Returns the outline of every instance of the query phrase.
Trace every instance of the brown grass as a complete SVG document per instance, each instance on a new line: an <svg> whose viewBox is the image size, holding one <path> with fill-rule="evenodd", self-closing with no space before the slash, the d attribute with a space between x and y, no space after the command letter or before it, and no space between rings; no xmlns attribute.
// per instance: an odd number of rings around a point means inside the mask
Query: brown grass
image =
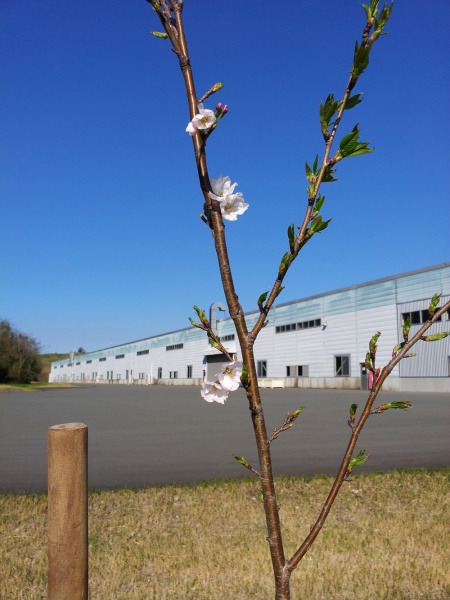
<svg viewBox="0 0 450 600"><path fill-rule="evenodd" d="M195 486L172 486L139 490L91 492L89 497L90 597L94 600L273 600L273 591L263 512L256 481L238 481ZM292 600L298 600L419 600L441 599L450 596L449 470L362 475L345 485L323 531L292 577ZM0 496L2 553L0 591L1 600L46 598L46 495L41 495ZM331 478L320 477L311 479L277 479L287 551L292 553L296 545L308 531L330 487Z"/></svg>
<svg viewBox="0 0 450 600"><path fill-rule="evenodd" d="M0 392L34 392L39 391L44 389L63 388L87 387L86 384L63 383L44 383L34 382L29 384L0 384Z"/></svg>

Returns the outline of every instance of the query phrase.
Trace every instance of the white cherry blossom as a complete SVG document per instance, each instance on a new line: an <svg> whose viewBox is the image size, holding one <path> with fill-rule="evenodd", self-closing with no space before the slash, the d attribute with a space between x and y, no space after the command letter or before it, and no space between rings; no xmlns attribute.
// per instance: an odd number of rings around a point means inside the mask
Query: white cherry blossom
<svg viewBox="0 0 450 600"><path fill-rule="evenodd" d="M212 382L206 381L202 383L201 395L205 401L210 402L217 402L223 405L228 396L228 390L222 387L222 385L218 382Z"/></svg>
<svg viewBox="0 0 450 600"><path fill-rule="evenodd" d="M240 380L242 373L242 363L236 360L232 361L232 362L222 365L222 372L218 375L218 379L220 384L222 388L228 391L234 391L238 389L240 384Z"/></svg>
<svg viewBox="0 0 450 600"><path fill-rule="evenodd" d="M228 195L233 194L234 188L238 185L237 183L231 184L230 177L227 176L225 177L222 176L218 178L211 178L210 181L213 192L210 192L210 197L217 200L221 201Z"/></svg>
<svg viewBox="0 0 450 600"><path fill-rule="evenodd" d="M230 221L236 221L238 216L244 213L250 205L244 202L243 196L241 192L234 193L234 190L238 183L231 184L231 178L222 176L218 178L211 178L210 183L211 181L212 192L209 192L210 198L219 201L222 215L223 218Z"/></svg>
<svg viewBox="0 0 450 600"><path fill-rule="evenodd" d="M233 194L224 198L220 205L222 216L225 220L236 221L238 216L241 215L248 209L249 205L243 201L242 193L236 193L238 194Z"/></svg>
<svg viewBox="0 0 450 600"><path fill-rule="evenodd" d="M212 110L203 108L203 104L199 104L198 107L199 112L186 127L186 131L192 136L199 130L205 130L211 128L214 124L216 120L215 114Z"/></svg>

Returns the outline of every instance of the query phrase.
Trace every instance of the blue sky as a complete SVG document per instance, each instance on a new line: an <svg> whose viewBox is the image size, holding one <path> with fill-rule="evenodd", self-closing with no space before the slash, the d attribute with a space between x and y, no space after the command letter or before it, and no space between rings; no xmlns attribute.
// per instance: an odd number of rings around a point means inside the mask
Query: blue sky
<svg viewBox="0 0 450 600"><path fill-rule="evenodd" d="M0 21L1 75L0 197L2 220L0 247L0 315L39 340L45 352L67 352L80 346L92 350L188 326L194 303L206 309L212 302L224 299L209 230L199 218L202 206L190 139L184 130L189 119L179 67L169 44L148 34L160 26L149 4L143 0L79 0L71 4L52 0L2 0ZM301 221L306 200L304 163L323 151L318 118L319 103L331 92L342 95L351 65L354 44L364 26L364 14L357 0L283 3L204 0L185 0L184 20L199 96L218 80L226 85L206 106L221 101L229 105L229 113L207 143L210 176L229 175L251 208L226 230L238 294L245 310L255 310L258 296L272 286L281 257L287 249L287 226ZM287 277L280 303L450 260L449 171L450 41L446 27L450 19L449 0L397 0L385 36L375 45L370 64L355 91L365 93L364 102L345 115L341 136L359 122L363 139L376 147L372 154L346 160L338 165L338 182L324 185L324 218L334 217L329 228L305 247Z"/></svg>

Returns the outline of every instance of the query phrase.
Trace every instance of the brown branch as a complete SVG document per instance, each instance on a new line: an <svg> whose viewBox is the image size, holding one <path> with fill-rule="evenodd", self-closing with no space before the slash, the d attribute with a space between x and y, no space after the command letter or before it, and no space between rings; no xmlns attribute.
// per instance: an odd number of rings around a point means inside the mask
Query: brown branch
<svg viewBox="0 0 450 600"><path fill-rule="evenodd" d="M264 325L263 324L266 317L280 292L281 285L288 271L304 244L308 241L306 231L314 209L314 203L320 190L326 170L329 165L329 157L346 105L352 91L359 80L359 76L350 75L344 93L332 130L327 138L325 145L325 150L321 165L314 187L313 192L308 195L308 203L302 224L299 228L299 232L296 236L294 246L290 252L292 259L282 275L278 274L274 284L261 313L251 332L252 339L255 339Z"/></svg>
<svg viewBox="0 0 450 600"><path fill-rule="evenodd" d="M428 320L406 344L396 356L392 358L382 371L370 393L363 411L359 419L357 424L353 429L344 457L329 494L325 502L318 518L308 535L298 549L287 562L286 569L290 573L294 570L300 561L309 549L321 530L330 511L338 493L345 479L349 464L353 454L355 446L362 429L370 415L374 401L381 389L384 382L394 368L405 356L409 351L420 339L424 332L446 312L450 309L450 302L447 302L444 306L435 312L432 319Z"/></svg>
<svg viewBox="0 0 450 600"><path fill-rule="evenodd" d="M302 411L304 407L301 407L292 413L287 413L283 422L280 427L274 429L272 434L269 439L269 443L276 439L281 433L290 429L297 418Z"/></svg>
<svg viewBox="0 0 450 600"><path fill-rule="evenodd" d="M235 325L242 353L244 363L248 371L248 379L245 385L246 394L249 402L257 447L260 470L260 476L268 534L268 540L278 598L288 597L283 593L290 587L284 575L285 557L282 541L281 530L272 469L270 449L257 379L253 347L254 340L248 333L243 309L239 302L231 272L226 242L224 225L218 200L211 200L209 194L211 187L207 167L205 141L198 131L192 138L200 184L205 200L205 211L213 236L224 292L230 315ZM187 45L184 32L181 11L174 7L177 35L177 45L171 40L177 53L185 85L191 121L197 110L197 99ZM163 25L169 35L170 26L161 19ZM282 591L283 595L278 596Z"/></svg>

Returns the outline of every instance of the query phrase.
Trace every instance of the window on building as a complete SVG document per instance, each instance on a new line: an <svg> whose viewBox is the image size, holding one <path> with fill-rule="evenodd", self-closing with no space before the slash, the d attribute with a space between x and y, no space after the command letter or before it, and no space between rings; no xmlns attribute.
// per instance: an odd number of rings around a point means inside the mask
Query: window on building
<svg viewBox="0 0 450 600"><path fill-rule="evenodd" d="M293 366L286 366L286 376L289 377L307 377L308 375L309 369L308 365L297 365Z"/></svg>
<svg viewBox="0 0 450 600"><path fill-rule="evenodd" d="M81 363L80 362L76 362L76 365L80 365Z"/></svg>
<svg viewBox="0 0 450 600"><path fill-rule="evenodd" d="M92 360L87 360L86 363L88 364L92 363Z"/></svg>
<svg viewBox="0 0 450 600"><path fill-rule="evenodd" d="M228 335L220 336L218 340L222 342L231 341L235 339L235 334L229 334Z"/></svg>
<svg viewBox="0 0 450 600"><path fill-rule="evenodd" d="M339 376L344 377L350 375L350 357L347 355L340 356L335 356L335 376Z"/></svg>
<svg viewBox="0 0 450 600"><path fill-rule="evenodd" d="M125 357L125 354L118 354L120 355L116 355L115 358L116 359L121 359Z"/></svg>
<svg viewBox="0 0 450 600"><path fill-rule="evenodd" d="M171 378L169 379L177 379L178 377L178 371L170 371L169 377Z"/></svg>
<svg viewBox="0 0 450 600"><path fill-rule="evenodd" d="M141 355L145 355L149 354L149 349L145 349L147 350L143 350L137 351L137 355L139 356Z"/></svg>
<svg viewBox="0 0 450 600"><path fill-rule="evenodd" d="M321 319L312 320L301 322L288 324L284 325L276 326L275 331L277 333L281 333L285 332L311 328L317 327L321 327Z"/></svg>
<svg viewBox="0 0 450 600"><path fill-rule="evenodd" d="M167 346L166 347L166 351L181 349L183 348L183 343L178 343L180 344L175 344Z"/></svg>
<svg viewBox="0 0 450 600"><path fill-rule="evenodd" d="M187 368L187 377L188 379L192 378L193 368L193 366L192 365L188 365Z"/></svg>
<svg viewBox="0 0 450 600"><path fill-rule="evenodd" d="M257 376L263 378L263 377L267 377L267 361L265 360L263 361L257 361Z"/></svg>
<svg viewBox="0 0 450 600"><path fill-rule="evenodd" d="M424 309L424 310L408 312L406 313L402 313L402 325L404 325L408 317L410 317L411 325L416 325L424 323L429 319L429 313L428 309ZM441 322L441 316L436 320Z"/></svg>
<svg viewBox="0 0 450 600"><path fill-rule="evenodd" d="M158 367L158 379L162 379L162 367Z"/></svg>
<svg viewBox="0 0 450 600"><path fill-rule="evenodd" d="M106 361L106 357L101 357L103 358L99 358L99 362Z"/></svg>

